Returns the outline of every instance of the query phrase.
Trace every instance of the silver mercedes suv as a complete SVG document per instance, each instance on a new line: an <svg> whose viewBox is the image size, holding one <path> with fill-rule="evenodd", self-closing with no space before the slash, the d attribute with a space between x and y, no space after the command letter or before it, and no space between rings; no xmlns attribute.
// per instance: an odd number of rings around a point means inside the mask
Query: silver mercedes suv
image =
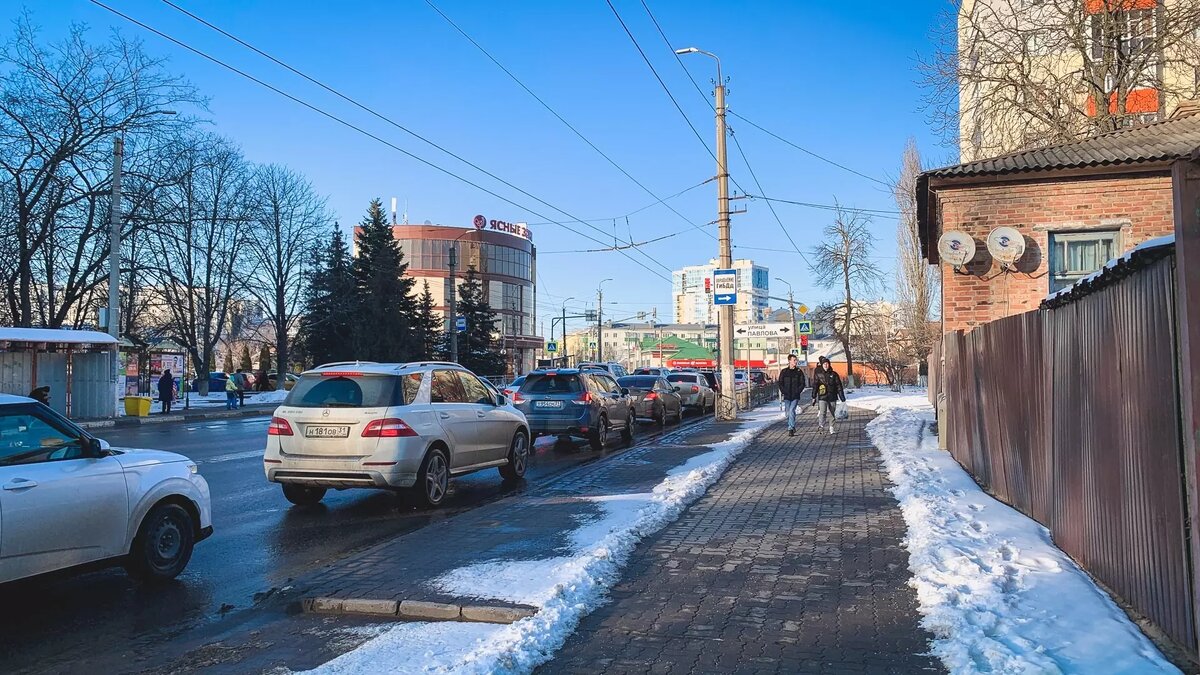
<svg viewBox="0 0 1200 675"><path fill-rule="evenodd" d="M506 481L524 477L530 449L529 430L524 414L470 371L454 363L420 362L401 364L350 362L323 365L302 374L270 422L263 464L268 481L280 483L286 498L297 506L319 503L329 488L342 489L361 487L388 489L409 488L426 505L438 506L446 497L450 477L495 467Z"/></svg>

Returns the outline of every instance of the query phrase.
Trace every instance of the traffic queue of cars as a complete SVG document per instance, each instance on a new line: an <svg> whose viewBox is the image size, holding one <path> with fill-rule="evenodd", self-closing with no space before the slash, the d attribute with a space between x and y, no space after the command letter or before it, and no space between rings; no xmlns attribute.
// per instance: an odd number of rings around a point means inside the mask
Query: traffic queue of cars
<svg viewBox="0 0 1200 675"><path fill-rule="evenodd" d="M446 499L451 478L495 467L504 481L524 477L533 441L541 435L585 439L592 450L605 450L616 436L626 445L633 442L640 419L662 424L681 421L686 408L706 413L716 405L715 381L700 373L657 369L654 373L629 375L619 364L581 364L580 368L535 370L501 390L456 363L430 362L391 364L351 362L321 365L289 380L289 394L270 419L263 459L266 480L280 484L284 497L295 505L316 505L330 489L364 488L405 490L426 506L438 506ZM122 564L134 577L162 581L176 577L188 565L194 545L212 534L210 489L194 461L170 451L115 449L41 403L25 397L0 395L0 583L66 570Z"/></svg>

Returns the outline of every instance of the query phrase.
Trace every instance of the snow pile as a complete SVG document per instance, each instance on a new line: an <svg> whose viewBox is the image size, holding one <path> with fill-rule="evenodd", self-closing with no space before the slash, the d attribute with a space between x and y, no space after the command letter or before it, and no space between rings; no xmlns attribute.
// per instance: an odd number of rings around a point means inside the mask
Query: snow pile
<svg viewBox="0 0 1200 675"><path fill-rule="evenodd" d="M475 564L450 571L433 582L441 591L453 594L531 604L540 610L533 616L510 625L481 627L469 624L451 624L438 635L452 646L426 655L420 673L527 673L546 661L561 647L583 617L600 605L608 588L618 581L621 569L639 541L676 519L688 505L702 495L749 442L766 427L783 418L777 411L746 414L744 424L730 439L674 469L649 493L586 497L602 508L602 517L581 525L571 533L571 554L533 561L498 561ZM414 652L397 650L404 645L419 645L430 624L408 624L397 627L315 670L320 673L413 672ZM469 643L475 646L464 653L463 645Z"/></svg>
<svg viewBox="0 0 1200 675"><path fill-rule="evenodd" d="M1047 529L984 493L948 453L938 449L935 438L924 430L934 420L931 406L918 395L875 392L851 399L854 406L882 411L867 427L868 434L881 453L908 528L906 543L924 627L935 635L933 651L952 673L1178 673L1114 603L1067 555L1054 546Z"/></svg>

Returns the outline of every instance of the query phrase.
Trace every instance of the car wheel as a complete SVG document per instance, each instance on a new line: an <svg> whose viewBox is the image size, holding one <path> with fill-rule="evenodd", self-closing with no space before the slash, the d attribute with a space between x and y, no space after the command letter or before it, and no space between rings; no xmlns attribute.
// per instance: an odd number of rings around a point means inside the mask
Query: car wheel
<svg viewBox="0 0 1200 675"><path fill-rule="evenodd" d="M627 417L626 424L622 431L621 436L623 441L626 446L629 446L633 444L635 434L636 418L631 410Z"/></svg>
<svg viewBox="0 0 1200 675"><path fill-rule="evenodd" d="M508 464L499 468L500 475L506 480L516 480L522 478L525 474L529 457L530 443L524 432L518 431L513 438L508 455Z"/></svg>
<svg viewBox="0 0 1200 675"><path fill-rule="evenodd" d="M606 449L608 437L610 430L609 422L606 417L601 416L598 422L589 433L588 439L590 447L594 451L601 451Z"/></svg>
<svg viewBox="0 0 1200 675"><path fill-rule="evenodd" d="M148 581L167 581L179 575L189 562L195 542L195 524L187 510L178 504L166 503L155 506L144 519L134 540L125 567L132 576Z"/></svg>
<svg viewBox="0 0 1200 675"><path fill-rule="evenodd" d="M311 506L319 503L327 492L327 488L288 483L283 483L282 488L285 498L294 505L301 506Z"/></svg>
<svg viewBox="0 0 1200 675"><path fill-rule="evenodd" d="M656 410L654 418L655 423L661 426L665 426L666 422L666 412L665 405L662 405Z"/></svg>
<svg viewBox="0 0 1200 675"><path fill-rule="evenodd" d="M450 462L446 458L446 451L439 448L433 448L425 457L425 461L421 463L421 469L417 474L417 484L413 486L421 503L427 506L440 506L446 498L446 493L450 486Z"/></svg>

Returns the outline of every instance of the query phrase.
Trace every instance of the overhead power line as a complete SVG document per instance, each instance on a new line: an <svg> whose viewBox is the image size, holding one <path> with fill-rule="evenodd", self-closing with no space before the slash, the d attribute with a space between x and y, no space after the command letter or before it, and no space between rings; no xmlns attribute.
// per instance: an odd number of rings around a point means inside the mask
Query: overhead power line
<svg viewBox="0 0 1200 675"><path fill-rule="evenodd" d="M801 251L776 211L772 202L768 201L767 205L775 220L789 242L795 250L807 263L811 264L807 256ZM731 130L731 135L735 146L743 160L752 179L760 192L764 192L762 185L752 167L741 146L736 133Z"/></svg>
<svg viewBox="0 0 1200 675"><path fill-rule="evenodd" d="M728 114L737 117L751 126L776 139L794 148L819 160L886 187L891 188L890 184L884 181L858 171L840 163L809 150L770 131L732 110L728 110Z"/></svg>
<svg viewBox="0 0 1200 675"><path fill-rule="evenodd" d="M534 214L571 232L601 245L605 242L578 231L533 209L512 200L398 146L362 128L231 65L211 55L97 0L88 0L93 4L189 51L304 107L393 149L427 166L486 193L511 205ZM573 222L579 222L607 236L606 232L587 223L470 162L368 107L314 79L179 7L167 0L162 0L167 4L287 69L442 151L531 198L565 215ZM665 280L669 279L621 250L623 255L639 266ZM669 272L669 267L654 261Z"/></svg>
<svg viewBox="0 0 1200 675"><path fill-rule="evenodd" d="M691 220L665 202L673 197L662 198L631 174L581 132L519 78L493 55L430 0L425 0L426 4L519 86L543 107L585 143L632 182L657 201L639 211L661 204L690 225Z"/></svg>
<svg viewBox="0 0 1200 675"><path fill-rule="evenodd" d="M831 205L767 197L761 195L747 194L745 196L751 199L759 199L768 202L782 203L811 208L835 211L839 210L858 213L885 218L897 218L901 215L898 211L852 207L837 204Z"/></svg>
<svg viewBox="0 0 1200 675"><path fill-rule="evenodd" d="M675 47L667 36L646 2L643 0L641 3L647 14L655 26L664 43L668 49L674 56L677 62L688 78L709 107L711 109L715 111L715 106L709 95L705 93L687 68L679 54L675 52Z"/></svg>

